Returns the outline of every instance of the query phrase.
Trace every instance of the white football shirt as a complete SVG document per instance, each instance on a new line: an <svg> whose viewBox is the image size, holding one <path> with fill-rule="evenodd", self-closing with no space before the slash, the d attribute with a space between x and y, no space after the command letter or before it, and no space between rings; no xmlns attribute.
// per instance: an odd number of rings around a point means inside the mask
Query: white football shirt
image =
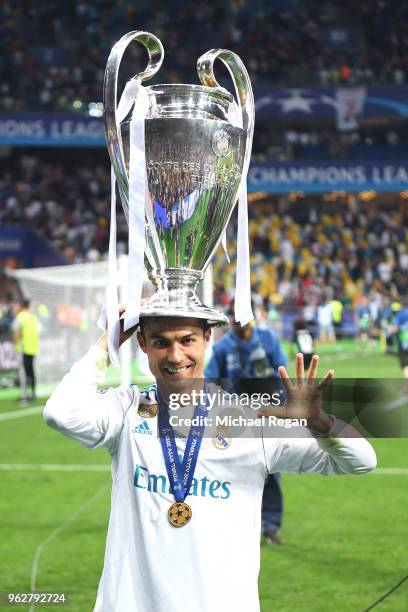
<svg viewBox="0 0 408 612"><path fill-rule="evenodd" d="M112 458L112 488L111 509L103 569L94 612L256 612L260 610L257 584L260 562L261 502L265 477L269 471L330 474L363 473L375 467L375 452L365 439L264 438L260 437L231 439L222 449L209 438L203 439L192 485L186 501L192 508L192 518L187 525L176 529L168 522L167 511L175 499L171 493L160 441L157 435L157 418L138 413L141 396L136 386L122 387L98 394L97 387L103 381L107 363L107 352L94 346L82 360L75 364L57 387L45 406L44 417L50 426L90 448L107 447ZM184 453L185 439L177 437L176 443L180 456ZM154 396L148 394L141 399L143 404L155 401Z"/></svg>

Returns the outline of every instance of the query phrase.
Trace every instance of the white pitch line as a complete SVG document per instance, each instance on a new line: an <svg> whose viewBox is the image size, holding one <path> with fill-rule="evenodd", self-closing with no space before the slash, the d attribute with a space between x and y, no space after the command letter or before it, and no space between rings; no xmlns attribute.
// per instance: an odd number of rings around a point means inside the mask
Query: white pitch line
<svg viewBox="0 0 408 612"><path fill-rule="evenodd" d="M369 473L372 473L370 474L389 475L408 475L408 468L376 468L376 469Z"/></svg>
<svg viewBox="0 0 408 612"><path fill-rule="evenodd" d="M320 355L320 362L325 361L340 360L338 361L345 360L369 356L375 355L375 351L369 352L362 352L358 353L358 352L351 353L346 351L341 351L343 352L336 353ZM318 350L316 350L316 354L320 354Z"/></svg>
<svg viewBox="0 0 408 612"><path fill-rule="evenodd" d="M42 412L45 406L37 406L35 407L27 408L15 411L3 413L0 413L0 420L8 420L28 416L33 414L37 414Z"/></svg>
<svg viewBox="0 0 408 612"><path fill-rule="evenodd" d="M394 400L385 405L383 409L384 412L388 412L400 407L403 405L408 403L408 396L405 394L398 398Z"/></svg>
<svg viewBox="0 0 408 612"><path fill-rule="evenodd" d="M90 507L97 498L101 496L110 485L110 483L106 483L97 491L95 495L91 498L75 512L63 521L61 525L54 529L44 541L40 543L36 550L32 566L31 575L30 591L35 593L36 585L36 580L38 572L39 563L41 555L46 546L60 533L81 514ZM35 608L35 603L29 607L29 612L33 612Z"/></svg>
<svg viewBox="0 0 408 612"><path fill-rule="evenodd" d="M0 464L0 471L61 471L106 472L111 472L111 465L83 464ZM408 475L408 468L400 468L396 467L394 468L377 468L369 473L383 475Z"/></svg>
<svg viewBox="0 0 408 612"><path fill-rule="evenodd" d="M0 471L41 471L84 471L107 472L111 470L111 465L83 464L0 464Z"/></svg>

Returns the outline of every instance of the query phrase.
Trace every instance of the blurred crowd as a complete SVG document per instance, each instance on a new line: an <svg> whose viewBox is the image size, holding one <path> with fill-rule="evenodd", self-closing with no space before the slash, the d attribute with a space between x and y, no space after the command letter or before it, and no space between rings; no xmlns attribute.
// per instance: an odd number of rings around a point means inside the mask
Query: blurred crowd
<svg viewBox="0 0 408 612"><path fill-rule="evenodd" d="M312 126L300 128L295 126L285 129L286 126L260 119L256 123L253 147L251 159L261 161L275 159L282 160L304 160L314 162L318 160L387 160L406 159L408 155L408 126L400 122L397 128L382 124L374 126L360 126L354 130L342 132L323 125L318 128Z"/></svg>
<svg viewBox="0 0 408 612"><path fill-rule="evenodd" d="M363 209L358 206L340 208L336 206L333 212L309 206L293 206L282 213L270 205L253 209L249 223L251 246L251 284L267 305L273 305L281 309L305 308L311 311L307 316L313 318L318 305L334 299L341 299L345 306L360 304L363 298L374 293L391 299L408 294L408 211L405 205L387 207L384 211L370 204ZM231 257L231 263L227 262L224 253L219 249L215 262L215 278L219 279L217 298L221 303L228 303L234 294L235 250L236 227L232 224L229 229L228 251Z"/></svg>
<svg viewBox="0 0 408 612"><path fill-rule="evenodd" d="M108 163L103 163L103 155L91 156L84 154L83 164L80 152L76 152L72 160L65 149L58 164L58 150L54 154L54 159L33 154L16 157L13 163L8 165L9 171L0 175L0 200L3 204L0 208L0 225L22 224L33 230L66 259L67 263L80 263L86 261L97 261L108 251L109 230L110 175ZM118 226L119 250L127 244L127 226L125 220Z"/></svg>
<svg viewBox="0 0 408 612"><path fill-rule="evenodd" d="M316 307L323 301L341 296L345 304L355 304L361 295L367 295L373 290L389 296L408 294L408 211L405 204L394 204L382 209L372 202L362 205L351 196L346 203L333 205L320 202L280 207L275 199L268 203L249 203L252 285L257 293L272 304L282 308ZM110 177L105 151L94 155L91 161L87 152L74 151L72 159L65 149L59 157L57 150L51 155L19 155L14 157L8 172L0 175L0 225L24 225L32 229L69 263L97 261L108 256ZM233 221L228 230L228 250L232 260L230 264L220 249L215 260L215 278L219 279L218 300L222 303L229 302L233 293L236 227ZM118 203L118 253L126 252L128 227Z"/></svg>
<svg viewBox="0 0 408 612"><path fill-rule="evenodd" d="M160 82L196 82L195 61L204 52L213 47L231 48L242 57L250 73L254 85L264 83L287 86L348 83L386 83L401 84L408 81L408 5L390 0L376 0L356 2L349 0L310 1L294 0L215 0L205 3L152 0L135 2L127 0L72 0L68 2L53 0L4 0L0 7L0 111L38 110L42 111L65 110L85 112L89 104L101 101L103 76L107 58L112 45L126 32L137 29L149 30L162 40L166 53L165 62L160 72ZM133 44L123 76L128 77L135 71L144 67L145 55L141 46Z"/></svg>

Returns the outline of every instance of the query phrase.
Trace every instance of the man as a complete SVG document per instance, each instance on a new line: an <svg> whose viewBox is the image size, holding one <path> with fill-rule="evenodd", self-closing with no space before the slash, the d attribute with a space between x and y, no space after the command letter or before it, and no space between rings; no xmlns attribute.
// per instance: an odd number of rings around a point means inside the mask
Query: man
<svg viewBox="0 0 408 612"><path fill-rule="evenodd" d="M307 369L310 365L314 352L314 340L313 333L304 319L300 318L295 318L293 322L293 332L292 341L295 347L296 353L303 353L304 364Z"/></svg>
<svg viewBox="0 0 408 612"><path fill-rule="evenodd" d="M363 348L364 344L368 343L370 339L372 322L371 317L371 313L368 304L368 299L364 296L360 296L356 304L354 311L354 315L356 330L356 342Z"/></svg>
<svg viewBox="0 0 408 612"><path fill-rule="evenodd" d="M321 304L317 307L317 321L319 328L319 340L322 344L325 343L334 343L336 339L335 336L333 324L333 318L332 309L330 305L325 296L323 296Z"/></svg>
<svg viewBox="0 0 408 612"><path fill-rule="evenodd" d="M332 312L332 317L334 329L336 340L341 339L341 335L342 331L341 328L344 306L341 300L336 296L329 302Z"/></svg>
<svg viewBox="0 0 408 612"><path fill-rule="evenodd" d="M34 360L39 350L39 335L40 327L38 318L33 313L29 311L30 303L29 299L24 299L21 303L17 314L13 323L13 333L16 352L21 355L21 361L19 369L19 373L21 393L21 402L33 401L36 397L36 383L34 365ZM27 394L29 386L31 393Z"/></svg>
<svg viewBox="0 0 408 612"><path fill-rule="evenodd" d="M400 361L400 365L403 371L404 378L408 381L408 300L405 300L405 306L395 314L392 327L391 328L391 333L396 335L397 339L398 351Z"/></svg>
<svg viewBox="0 0 408 612"><path fill-rule="evenodd" d="M192 318L158 316L142 318L138 341L149 360L149 366L158 384L142 393L133 385L98 393L97 385L103 382L108 359L106 332L57 387L45 407L44 418L50 426L90 448L108 448L112 461L112 501L104 565L95 608L97 612L233 612L259 612L257 584L260 559L259 543L261 498L266 474L278 471L331 474L363 473L375 468L375 453L367 440L319 437L293 438L279 439L259 436L234 438L225 448L217 449L210 438L171 438L171 428L162 424L169 416L168 404L172 390L203 385L204 353L212 332L205 321ZM319 385L313 384L317 368L317 357L313 361L306 383L304 383L303 361L300 355L297 361L297 385L292 385L284 368L280 370L287 397L281 416L302 415L309 420L309 428L319 436L335 431L339 424L321 409L322 390L334 374L330 371ZM188 503L183 502L183 484L177 475L181 468L190 479ZM184 459L187 445L189 461L192 444L196 444L193 453L193 480ZM120 343L130 336L131 331L120 336ZM177 462L177 453L183 456L183 467Z"/></svg>
<svg viewBox="0 0 408 612"><path fill-rule="evenodd" d="M272 391L278 389L277 381L279 380L278 368L287 364L287 358L282 349L277 335L274 331L249 324L242 326L237 324L231 311L230 313L232 328L214 345L212 356L205 370L205 376L210 379L229 379L231 384L237 383L241 392L252 391L246 387L253 386L249 380L239 383L239 379L270 379L275 382L275 387ZM279 532L282 524L283 500L279 473L273 473L268 476L265 482L262 503L262 530L267 543L278 544L282 542ZM253 393L261 390L254 388Z"/></svg>

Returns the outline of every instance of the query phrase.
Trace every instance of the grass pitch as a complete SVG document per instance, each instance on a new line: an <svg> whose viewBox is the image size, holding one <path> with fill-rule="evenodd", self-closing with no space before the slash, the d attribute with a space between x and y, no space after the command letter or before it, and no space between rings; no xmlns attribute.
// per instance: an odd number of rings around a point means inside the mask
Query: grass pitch
<svg viewBox="0 0 408 612"><path fill-rule="evenodd" d="M362 612L408 572L408 524L406 520L408 503L408 441L404 439L380 439L373 441L381 468L403 468L402 473L379 472L359 477L283 476L285 507L282 546L262 545L260 588L262 612L346 612L351 611ZM47 428L43 423L41 414L33 413L20 418L1 419L0 476L0 539L2 553L0 557L0 591L29 591L33 571L37 591L66 591L70 600L62 609L72 612L92 611L102 565L110 499L109 459L105 450L88 451ZM360 354L338 350L321 358L321 370L333 366L338 376L401 377L397 359L366 351ZM378 606L378 611L391 612L408 609L408 582ZM16 391L0 392L0 416L6 412L23 410L16 402ZM55 606L41 606L42 610L55 610Z"/></svg>

